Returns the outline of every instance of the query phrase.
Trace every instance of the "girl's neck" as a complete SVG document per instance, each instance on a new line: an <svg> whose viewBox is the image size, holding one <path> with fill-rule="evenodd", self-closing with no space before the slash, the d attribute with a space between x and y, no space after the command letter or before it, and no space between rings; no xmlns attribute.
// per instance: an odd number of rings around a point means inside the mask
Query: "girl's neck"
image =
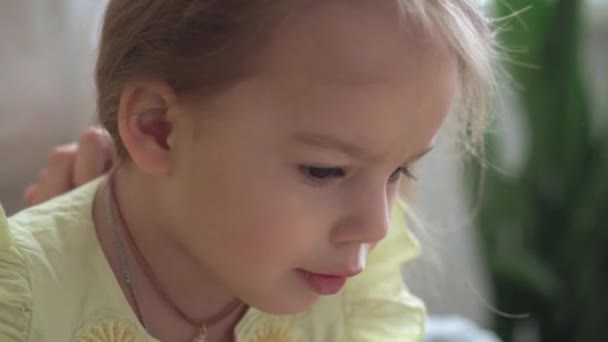
<svg viewBox="0 0 608 342"><path fill-rule="evenodd" d="M212 316L226 307L234 298L218 284L199 262L189 256L180 246L180 242L171 233L171 223L167 214L160 201L162 194L157 181L132 169L119 169L113 176L115 195L129 229L135 241L157 279L175 304L191 317L200 320ZM153 335L162 340L188 340L195 332L194 328L186 322L164 301L143 271L127 241L124 228L119 226L117 230L124 250L133 279L134 289L144 322L149 326ZM112 242L111 232L112 224L107 216L103 198L108 188L107 182L100 187L96 196L94 214L97 232L103 249L120 284L132 307L136 306L125 285L116 247ZM231 341L232 331L244 312L243 308L209 329L209 341Z"/></svg>

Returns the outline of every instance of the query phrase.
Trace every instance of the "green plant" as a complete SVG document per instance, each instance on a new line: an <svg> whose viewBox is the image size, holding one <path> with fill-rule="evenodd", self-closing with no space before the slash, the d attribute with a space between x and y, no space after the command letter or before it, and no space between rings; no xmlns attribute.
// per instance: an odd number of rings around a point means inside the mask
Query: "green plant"
<svg viewBox="0 0 608 342"><path fill-rule="evenodd" d="M581 69L580 48L582 24L581 0L532 1L528 0L503 0L496 3L496 18L511 17L500 22L499 38L507 72L512 78L515 93L522 106L522 117L527 126L529 148L523 170L516 175L505 175L496 168L476 168L471 179L472 194L476 194L479 177L483 174L479 213L476 219L494 289L497 309L512 314L528 313L538 330L542 342L593 342L606 340L604 330L608 325L608 194L608 134L598 136L591 133L591 113ZM506 341L512 341L514 332L523 320L496 314L495 318L496 332ZM487 135L487 159L494 164L499 142L497 136ZM514 10L528 6L532 6L517 15L511 16Z"/></svg>

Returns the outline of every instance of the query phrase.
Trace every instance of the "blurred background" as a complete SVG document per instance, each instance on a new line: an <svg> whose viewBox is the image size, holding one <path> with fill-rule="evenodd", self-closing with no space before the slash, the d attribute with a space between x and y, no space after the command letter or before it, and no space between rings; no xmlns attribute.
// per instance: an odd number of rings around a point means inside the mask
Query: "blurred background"
<svg viewBox="0 0 608 342"><path fill-rule="evenodd" d="M406 276L414 292L424 296L432 314L461 314L494 331L505 341L537 341L550 342L607 341L602 328L608 327L608 224L608 1L604 0L499 0L484 2L495 21L500 48L500 87L493 121L487 135L485 160L461 160L455 157L449 134L444 135L443 149L422 165L417 200L419 211L425 215L427 224L425 238L426 256L416 264L406 268Z"/></svg>
<svg viewBox="0 0 608 342"><path fill-rule="evenodd" d="M608 0L479 0L494 19L500 46L500 89L487 139L486 156L481 160L462 158L448 130L442 135L439 147L420 167L414 205L424 221L424 229L418 233L425 250L424 257L404 268L404 275L412 291L425 300L433 317L439 321L444 317L460 317L495 332L504 341L522 342L603 341L602 327L608 327L608 213ZM24 208L23 191L27 184L35 179L52 146L74 140L82 128L95 123L93 76L96 40L106 0L0 0L0 200L8 213ZM432 341L456 341L438 338ZM465 337L457 341L473 341Z"/></svg>

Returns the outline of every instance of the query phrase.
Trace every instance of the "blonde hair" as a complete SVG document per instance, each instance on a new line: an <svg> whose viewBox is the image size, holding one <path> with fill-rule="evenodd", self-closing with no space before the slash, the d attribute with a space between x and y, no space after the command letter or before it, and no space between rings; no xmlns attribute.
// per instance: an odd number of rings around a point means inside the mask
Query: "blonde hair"
<svg viewBox="0 0 608 342"><path fill-rule="evenodd" d="M218 91L236 81L242 76L244 60L260 45L281 15L296 2L305 3L305 0L109 0L103 26L96 75L99 120L116 140L120 155L126 154L118 136L117 120L119 100L122 89L127 82L138 77L156 77L169 83L179 95L195 90L207 94ZM461 78L461 107L460 126L470 146L477 146L481 142L485 126L489 95L494 83L492 62L494 58L493 37L489 22L478 7L475 0L365 0L370 1L393 1L400 9L404 19L417 25L426 33L440 37L447 42L458 58Z"/></svg>

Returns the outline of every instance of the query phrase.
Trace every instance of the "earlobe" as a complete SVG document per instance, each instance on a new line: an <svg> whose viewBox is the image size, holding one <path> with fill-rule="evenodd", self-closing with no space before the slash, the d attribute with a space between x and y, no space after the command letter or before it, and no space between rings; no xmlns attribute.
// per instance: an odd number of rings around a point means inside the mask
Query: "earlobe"
<svg viewBox="0 0 608 342"><path fill-rule="evenodd" d="M118 126L121 139L135 165L145 172L158 175L167 174L170 169L172 146L169 140L174 124L170 112L175 106L175 94L169 86L161 82L147 81L131 82L125 86L121 94L118 115Z"/></svg>

